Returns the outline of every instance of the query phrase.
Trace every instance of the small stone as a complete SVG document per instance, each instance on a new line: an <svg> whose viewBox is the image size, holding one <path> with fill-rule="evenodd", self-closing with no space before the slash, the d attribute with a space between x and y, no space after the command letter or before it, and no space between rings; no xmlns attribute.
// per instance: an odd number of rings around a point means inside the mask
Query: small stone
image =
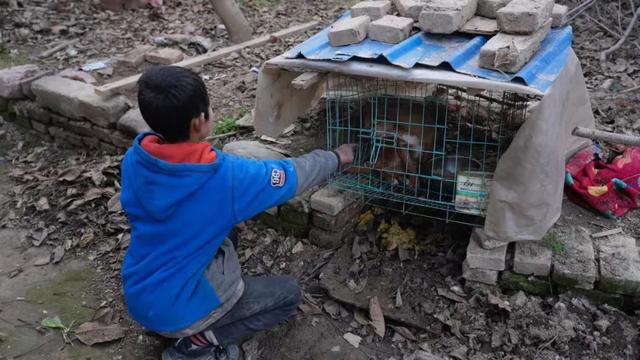
<svg viewBox="0 0 640 360"><path fill-rule="evenodd" d="M497 283L499 272L494 270L476 269L470 268L467 260L465 260L462 265L463 276L465 279L490 285L494 285Z"/></svg>
<svg viewBox="0 0 640 360"><path fill-rule="evenodd" d="M122 131L126 133L134 136L138 134L143 132L147 132L151 130L150 128L144 120L138 108L133 108L135 109L131 109L121 117L117 124L117 128Z"/></svg>
<svg viewBox="0 0 640 360"><path fill-rule="evenodd" d="M634 238L623 234L611 236L598 239L596 243L598 251L600 267L600 280L598 284L598 289L605 292L636 296L640 296L640 257Z"/></svg>
<svg viewBox="0 0 640 360"><path fill-rule="evenodd" d="M337 215L349 205L355 201L355 197L351 193L342 192L331 186L326 186L316 192L311 196L310 203L312 209L328 215L335 216Z"/></svg>
<svg viewBox="0 0 640 360"><path fill-rule="evenodd" d="M511 34L531 34L546 26L552 15L554 4L554 0L513 0L507 5L497 11L497 15L498 25L501 31Z"/></svg>
<svg viewBox="0 0 640 360"><path fill-rule="evenodd" d="M595 321L593 324L596 329L602 334L604 334L610 326L611 324L608 320L604 319L602 319Z"/></svg>
<svg viewBox="0 0 640 360"><path fill-rule="evenodd" d="M426 32L430 33L445 34L450 34L457 31L463 27L465 23L473 17L477 8L477 0L432 0L426 3L420 15L419 20L420 28Z"/></svg>
<svg viewBox="0 0 640 360"><path fill-rule="evenodd" d="M467 255L466 260L470 268L500 271L505 270L507 245L502 246L497 248L488 250L480 247L476 239L475 232L471 236L467 250Z"/></svg>
<svg viewBox="0 0 640 360"><path fill-rule="evenodd" d="M398 11L401 16L411 18L417 21L422 10L424 6L425 0L393 0L393 2Z"/></svg>
<svg viewBox="0 0 640 360"><path fill-rule="evenodd" d="M497 11L507 5L507 4L513 0L478 0L477 11L476 9L476 14L483 17L494 19L497 17Z"/></svg>
<svg viewBox="0 0 640 360"><path fill-rule="evenodd" d="M390 11L391 7L391 2L387 0L380 1L365 1L358 3L351 8L351 17L368 16L372 20L376 20L383 17Z"/></svg>
<svg viewBox="0 0 640 360"><path fill-rule="evenodd" d="M510 73L516 73L534 56L539 49L542 42L548 34L550 30L551 21L548 21L546 25L535 33L528 35L515 35L503 33L502 32L493 37L481 48L479 62L481 67L499 70Z"/></svg>
<svg viewBox="0 0 640 360"><path fill-rule="evenodd" d="M515 246L515 252L513 268L516 273L527 275L548 276L551 270L552 252L542 241L538 242L518 242Z"/></svg>
<svg viewBox="0 0 640 360"><path fill-rule="evenodd" d="M359 43L365 39L367 35L370 22L370 18L367 16L362 16L358 17L354 17L340 21L332 25L328 34L328 38L331 46L341 46Z"/></svg>
<svg viewBox="0 0 640 360"><path fill-rule="evenodd" d="M56 112L67 117L79 120L86 119L97 125L104 127L109 127L116 124L123 114L128 110L129 106L125 97L121 95L117 95L109 97L98 96L91 85L57 76L46 76L35 81L32 85L32 90L35 94L37 103Z"/></svg>
<svg viewBox="0 0 640 360"><path fill-rule="evenodd" d="M585 229L573 227L569 229L567 234L558 233L557 240L567 250L553 255L553 268L552 279L556 284L588 290L593 289L596 278L596 273L595 256L592 241L589 235Z"/></svg>
<svg viewBox="0 0 640 360"><path fill-rule="evenodd" d="M372 22L369 27L369 39L380 41L387 43L396 44L403 41L409 37L414 21L412 18L400 17L389 15L387 15L377 20Z"/></svg>
<svg viewBox="0 0 640 360"><path fill-rule="evenodd" d="M87 73L82 71L71 69L66 69L56 75L62 77L69 79L84 82L84 83L93 85L97 83L97 81L94 77Z"/></svg>
<svg viewBox="0 0 640 360"><path fill-rule="evenodd" d="M145 60L145 55L150 52L155 48L150 45L141 45L130 51L124 55L116 59L116 66L121 67L137 67L143 64Z"/></svg>
<svg viewBox="0 0 640 360"><path fill-rule="evenodd" d="M552 15L552 27L561 27L565 25L567 19L566 19L568 11L568 7L564 5L556 4L555 4L553 8Z"/></svg>
<svg viewBox="0 0 640 360"><path fill-rule="evenodd" d="M0 70L0 98L11 99L17 99L22 98L26 95L23 91L23 83L31 78L39 72L39 68L37 65L29 64L27 65L23 65L6 68Z"/></svg>
<svg viewBox="0 0 640 360"><path fill-rule="evenodd" d="M146 53L145 58L149 63L164 65L170 65L182 61L184 58L184 53L180 50L169 48L160 48Z"/></svg>

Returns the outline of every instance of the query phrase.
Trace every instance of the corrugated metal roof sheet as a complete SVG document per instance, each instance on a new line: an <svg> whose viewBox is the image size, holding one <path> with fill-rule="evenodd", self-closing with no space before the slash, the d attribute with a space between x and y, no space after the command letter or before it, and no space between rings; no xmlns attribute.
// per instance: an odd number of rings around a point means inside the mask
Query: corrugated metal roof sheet
<svg viewBox="0 0 640 360"><path fill-rule="evenodd" d="M446 35L429 34L420 32L398 44L388 44L368 39L360 43L341 47L332 47L328 41L328 27L284 54L288 58L297 58L301 57L312 60L350 61L363 60L381 60L403 68L411 68L421 65L434 67L449 66L457 72L497 81L509 82L513 81L522 83L544 92L551 86L563 68L572 42L572 28L568 26L560 29L553 29L543 42L537 54L517 74L510 74L478 67L480 48L488 41L489 37L460 34ZM347 11L341 18L349 17L351 12Z"/></svg>

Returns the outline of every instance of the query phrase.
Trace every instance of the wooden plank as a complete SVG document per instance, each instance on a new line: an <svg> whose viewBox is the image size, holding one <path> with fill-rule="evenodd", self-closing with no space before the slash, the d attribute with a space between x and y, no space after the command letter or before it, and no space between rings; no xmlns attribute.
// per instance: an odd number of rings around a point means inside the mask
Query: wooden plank
<svg viewBox="0 0 640 360"><path fill-rule="evenodd" d="M634 146L640 146L640 137L629 135L612 133L594 129L590 129L582 127L577 127L572 131L572 135L579 137L595 140L604 141L613 144L620 144Z"/></svg>
<svg viewBox="0 0 640 360"><path fill-rule="evenodd" d="M214 61L229 55L244 48L260 46L272 41L272 39L278 39L296 35L314 27L319 23L316 21L294 26L277 32L224 48L198 56L186 59L173 65L187 68L200 66ZM95 88L96 95L104 96L112 94L120 90L126 89L135 86L141 74L138 74L107 84Z"/></svg>
<svg viewBox="0 0 640 360"><path fill-rule="evenodd" d="M320 79L320 74L316 72L305 72L299 76L294 79L291 83L294 88L298 90L305 90L317 83Z"/></svg>

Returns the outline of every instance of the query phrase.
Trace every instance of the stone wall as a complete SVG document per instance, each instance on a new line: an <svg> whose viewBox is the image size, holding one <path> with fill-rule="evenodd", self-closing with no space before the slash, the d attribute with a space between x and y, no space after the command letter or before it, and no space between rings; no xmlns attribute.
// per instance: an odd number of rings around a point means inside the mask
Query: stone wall
<svg viewBox="0 0 640 360"><path fill-rule="evenodd" d="M131 103L122 95L102 97L95 94L93 85L59 76L51 76L44 74L37 76L32 75L35 71L32 65L26 68L18 67L0 70L0 114L10 121L14 121L18 126L32 131L43 137L67 146L98 149L111 153L118 153L129 147L135 135L148 129L138 109L132 108Z"/></svg>

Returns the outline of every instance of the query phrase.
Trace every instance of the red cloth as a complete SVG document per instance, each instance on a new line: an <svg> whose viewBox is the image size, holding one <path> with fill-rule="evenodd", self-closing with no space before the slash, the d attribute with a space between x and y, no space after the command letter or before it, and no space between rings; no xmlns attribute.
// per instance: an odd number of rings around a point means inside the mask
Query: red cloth
<svg viewBox="0 0 640 360"><path fill-rule="evenodd" d="M565 184L566 193L571 199L600 213L610 218L620 218L629 211L640 207L640 147L626 147L622 154L613 159L610 164L599 159L595 159L591 148L580 152L570 159L566 167L567 174Z"/></svg>
<svg viewBox="0 0 640 360"><path fill-rule="evenodd" d="M184 142L172 144L164 143L160 137L153 135L147 135L142 140L140 144L143 149L151 155L159 159L172 163L212 163L216 161L218 155L212 149L210 144L206 142Z"/></svg>

